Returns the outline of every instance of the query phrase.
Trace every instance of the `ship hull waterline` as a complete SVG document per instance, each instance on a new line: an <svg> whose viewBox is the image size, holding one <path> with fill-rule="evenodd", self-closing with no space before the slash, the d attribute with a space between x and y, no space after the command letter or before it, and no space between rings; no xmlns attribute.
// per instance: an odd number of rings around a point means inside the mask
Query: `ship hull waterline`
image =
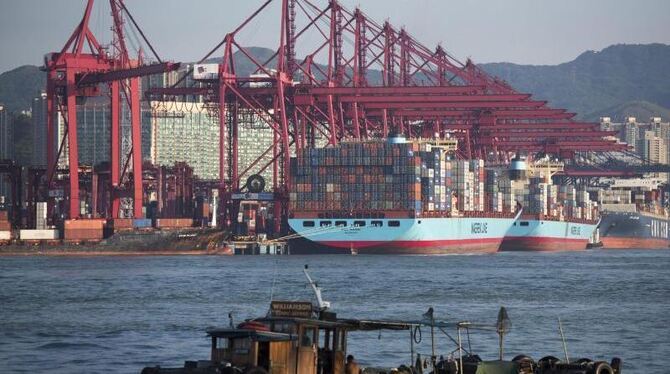
<svg viewBox="0 0 670 374"><path fill-rule="evenodd" d="M515 218L461 217L441 218L372 219L312 219L308 218L290 219L289 224L294 231L302 237L314 243L312 250L304 249L300 253L319 252L322 248L329 253L386 254L417 255L474 254L487 254L496 253L499 249L505 234L513 223ZM332 226L321 226L330 223Z"/></svg>
<svg viewBox="0 0 670 374"><path fill-rule="evenodd" d="M600 227L600 238L603 244L602 249L670 249L670 220L666 217L661 217L641 212L604 212Z"/></svg>
<svg viewBox="0 0 670 374"><path fill-rule="evenodd" d="M597 222L589 223L581 223L566 221L559 221L535 219L531 219L520 217L513 225L505 237L501 245L501 251L557 252L562 251L579 251L586 250L589 240L592 236L598 224Z"/></svg>

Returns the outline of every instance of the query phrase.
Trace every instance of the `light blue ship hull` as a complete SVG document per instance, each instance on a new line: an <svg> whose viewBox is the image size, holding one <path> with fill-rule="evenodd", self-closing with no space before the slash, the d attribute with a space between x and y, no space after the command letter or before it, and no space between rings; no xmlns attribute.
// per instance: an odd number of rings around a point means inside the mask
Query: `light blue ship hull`
<svg viewBox="0 0 670 374"><path fill-rule="evenodd" d="M289 219L289 224L296 233L309 240L333 248L361 253L390 254L440 254L463 253L492 253L497 251L505 235L512 226L515 218L464 217L431 218L414 218L354 219L350 218L316 219L307 218Z"/></svg>
<svg viewBox="0 0 670 374"><path fill-rule="evenodd" d="M554 251L585 250L589 240L592 236L597 226L597 222L589 223L582 223L559 221L531 219L525 219L521 216L512 226L505 237L501 246L501 251Z"/></svg>

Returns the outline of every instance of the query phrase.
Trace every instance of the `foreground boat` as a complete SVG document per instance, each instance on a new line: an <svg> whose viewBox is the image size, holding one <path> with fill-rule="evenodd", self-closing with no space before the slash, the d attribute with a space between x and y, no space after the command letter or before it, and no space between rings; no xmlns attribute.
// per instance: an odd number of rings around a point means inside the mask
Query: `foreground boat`
<svg viewBox="0 0 670 374"><path fill-rule="evenodd" d="M575 219L563 220L553 219L549 217L543 217L523 215L515 222L506 235L501 246L501 251L572 251L585 250L598 225L598 221L588 220L579 220Z"/></svg>
<svg viewBox="0 0 670 374"><path fill-rule="evenodd" d="M446 322L436 320L432 307L417 321L399 321L339 318L330 308L330 304L322 299L321 290L310 277L305 266L305 274L316 296L317 304L306 302L272 301L268 316L247 320L235 327L231 319L229 327L212 329L207 332L211 343L210 360L186 361L184 368L164 368L157 366L144 368L141 374L193 374L198 373L255 374L334 374L357 373L359 368L348 354L348 337L351 332L370 331L378 335L380 330L408 331L410 359L408 363L386 368L363 368L362 373L400 373L413 374L427 372L437 374L480 373L527 374L621 374L621 359L615 358L610 362L582 359L571 363L567 358L567 347L563 338L566 357L565 363L553 356L546 356L537 361L525 355L519 355L510 360L504 360L504 336L510 332L511 324L505 308L501 308L496 324L479 324L468 321ZM471 349L470 330L489 331L498 334L499 356L496 360L484 361ZM422 327L430 331L430 347L417 347ZM438 347L444 348L446 343L438 341L437 331L443 333L455 347L444 352L439 352ZM417 348L430 349L430 357L423 357L417 353ZM457 338L453 338L446 330L452 330Z"/></svg>

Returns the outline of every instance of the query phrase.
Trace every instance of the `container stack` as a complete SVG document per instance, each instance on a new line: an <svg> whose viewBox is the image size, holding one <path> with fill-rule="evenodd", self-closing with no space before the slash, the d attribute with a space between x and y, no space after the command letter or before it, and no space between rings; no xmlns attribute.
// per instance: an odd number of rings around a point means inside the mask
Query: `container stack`
<svg viewBox="0 0 670 374"><path fill-rule="evenodd" d="M502 205L503 211L508 212L512 212L516 210L516 201L513 187L514 181L509 178L509 175L502 175L498 182L498 186L501 194L502 194Z"/></svg>
<svg viewBox="0 0 670 374"><path fill-rule="evenodd" d="M11 240L11 224L9 220L9 218L8 211L4 210L0 211L0 241L7 241Z"/></svg>
<svg viewBox="0 0 670 374"><path fill-rule="evenodd" d="M494 169L486 171L486 194L488 211L498 211L495 204L499 201L503 212L515 212L517 203L523 205L524 213L555 217L585 218L591 220L597 218L597 203L591 200L588 191L576 191L573 186L565 185L555 185L542 176L517 179L513 179L509 173L502 173ZM500 197L493 196L498 192Z"/></svg>
<svg viewBox="0 0 670 374"><path fill-rule="evenodd" d="M456 160L454 162L456 173L456 189L457 209L460 211L474 211L474 189L475 177L471 170L469 161L465 160Z"/></svg>
<svg viewBox="0 0 670 374"><path fill-rule="evenodd" d="M485 210L493 212L504 212L504 195L505 187L509 186L509 183L504 183L501 179L501 171L493 169L491 170L486 170L486 176L485 195L486 199Z"/></svg>
<svg viewBox="0 0 670 374"><path fill-rule="evenodd" d="M450 167L446 166L451 162L448 161L445 153L439 148L434 148L429 144L420 144L420 149L419 156L422 160L421 177L421 185L422 207L423 211L441 211L443 212L451 210L451 199L452 187L450 182L447 186L447 176L451 179Z"/></svg>
<svg viewBox="0 0 670 374"><path fill-rule="evenodd" d="M45 202L37 202L36 205L36 229L39 230L43 230L47 229L47 203Z"/></svg>
<svg viewBox="0 0 670 374"><path fill-rule="evenodd" d="M193 227L194 220L191 218L157 218L155 227L159 229L167 230L174 229L180 229L189 228Z"/></svg>
<svg viewBox="0 0 670 374"><path fill-rule="evenodd" d="M66 220L64 223L64 239L70 241L93 241L102 240L104 232L103 232L106 220L102 219L82 219L80 220Z"/></svg>
<svg viewBox="0 0 670 374"><path fill-rule="evenodd" d="M549 184L547 189L548 195L547 194L548 204L548 215L556 217L559 216L559 209L560 205L558 199L558 185Z"/></svg>
<svg viewBox="0 0 670 374"><path fill-rule="evenodd" d="M581 216L581 218L589 220L592 219L593 203L590 199L589 193L583 190L579 190L576 195L576 199L577 207Z"/></svg>
<svg viewBox="0 0 670 374"><path fill-rule="evenodd" d="M528 208L528 212L534 214L548 215L548 190L549 185L545 183L545 179L541 177L531 177L529 180L529 195L528 199L529 203Z"/></svg>
<svg viewBox="0 0 670 374"><path fill-rule="evenodd" d="M574 217L576 209L576 203L575 198L576 194L574 186L566 185L560 185L558 193L558 200L561 205L562 203L563 211L563 215L569 217Z"/></svg>
<svg viewBox="0 0 670 374"><path fill-rule="evenodd" d="M630 204L632 200L631 190L618 190L614 189L610 190L602 190L598 190L598 202L602 204Z"/></svg>
<svg viewBox="0 0 670 374"><path fill-rule="evenodd" d="M133 219L129 218L115 218L113 219L109 219L107 223L107 227L112 233L126 231L131 231L134 229L133 224Z"/></svg>
<svg viewBox="0 0 670 374"><path fill-rule="evenodd" d="M472 172L473 180L473 211L485 211L485 175L484 160L479 159L477 160L470 160L470 171Z"/></svg>
<svg viewBox="0 0 670 374"><path fill-rule="evenodd" d="M515 204L518 203L526 209L530 206L530 189L529 182L526 178L526 180L516 180L512 181L512 192L515 199Z"/></svg>
<svg viewBox="0 0 670 374"><path fill-rule="evenodd" d="M290 210L309 211L348 211L407 210L422 211L424 205L435 208L435 199L442 199L435 187L435 168L422 168L423 161L419 155L420 143L409 143L391 144L383 142L342 143L338 148L305 149L297 158L293 175L294 190L290 194ZM425 188L429 195L422 199L422 178L425 178ZM434 161L430 160L431 166Z"/></svg>

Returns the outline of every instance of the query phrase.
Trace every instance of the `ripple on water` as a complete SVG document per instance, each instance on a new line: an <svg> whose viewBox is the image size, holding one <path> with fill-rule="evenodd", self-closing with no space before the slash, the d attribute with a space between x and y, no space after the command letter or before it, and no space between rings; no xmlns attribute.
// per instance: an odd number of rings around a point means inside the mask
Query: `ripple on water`
<svg viewBox="0 0 670 374"><path fill-rule="evenodd" d="M557 319L561 316L571 356L599 358L623 357L627 373L667 374L665 359L670 353L670 251L651 252L635 251L593 251L581 253L556 253L548 254L508 253L490 256L362 256L211 257L59 258L0 258L0 302L0 361L5 372L31 373L48 367L54 372L70 373L109 372L138 372L144 365L182 365L184 360L208 358L208 342L204 332L208 327L228 325L228 313L232 311L235 321L266 314L271 294L276 299L306 299L312 296L303 279L302 267L307 262L324 290L324 294L341 316L416 320L431 305L440 319L494 323L499 306L506 305L514 326L506 340L507 356L524 353L536 358L548 355L562 356L562 347L557 330ZM349 349L365 365L399 365L409 358L409 338L407 332L351 333ZM494 334L472 333L472 347L480 356L495 357L497 346ZM415 347L423 354L430 354L429 332L423 328L423 342ZM442 354L453 348L444 341L437 346Z"/></svg>

